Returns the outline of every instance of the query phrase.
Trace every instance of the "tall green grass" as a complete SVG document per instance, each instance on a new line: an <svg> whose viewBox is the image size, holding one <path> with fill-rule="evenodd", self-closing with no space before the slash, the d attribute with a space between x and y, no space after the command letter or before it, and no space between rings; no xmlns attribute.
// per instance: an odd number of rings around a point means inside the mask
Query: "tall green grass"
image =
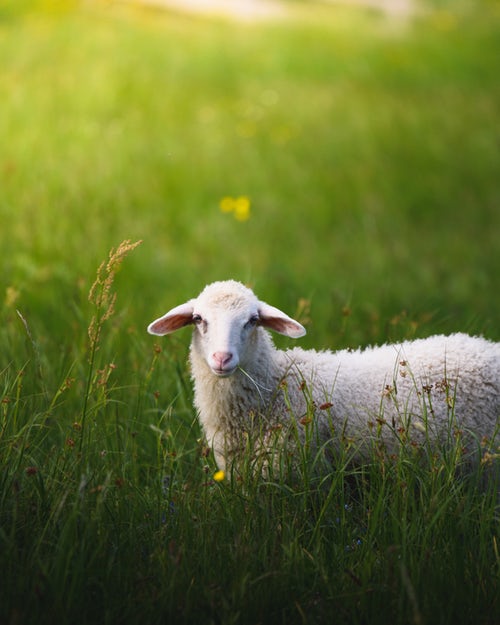
<svg viewBox="0 0 500 625"><path fill-rule="evenodd" d="M0 206L2 251L0 289L0 622L10 623L370 623L496 623L499 611L498 501L493 487L483 486L482 468L456 480L453 463L424 465L403 454L392 463L374 461L355 469L337 457L331 479L319 489L305 472L299 480L259 479L245 470L241 479L213 481L216 466L202 439L194 410L186 359L188 331L157 344L144 333L147 323L215 278L232 277L250 283L263 298L300 317L309 329L303 345L339 347L463 330L499 340L499 288L498 85L499 16L494 4L441 6L405 23L375 12L292 2L288 20L261 24L237 24L112 4L8 3L0 9ZM220 209L222 199L249 197L248 220ZM143 243L116 257L121 240ZM101 299L93 283L110 297Z"/></svg>

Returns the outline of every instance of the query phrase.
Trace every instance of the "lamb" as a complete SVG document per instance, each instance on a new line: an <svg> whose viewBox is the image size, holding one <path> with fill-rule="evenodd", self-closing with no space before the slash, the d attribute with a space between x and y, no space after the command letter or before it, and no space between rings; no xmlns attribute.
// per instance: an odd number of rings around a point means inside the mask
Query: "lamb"
<svg viewBox="0 0 500 625"><path fill-rule="evenodd" d="M313 423L317 449L329 448L332 454L347 441L355 445L357 459L366 459L374 440L389 454L395 452L403 442L414 446L445 445L459 436L477 459L487 449L495 451L499 441L500 390L500 344L464 334L441 335L361 350L319 351L297 348L279 351L275 346L267 329L292 338L302 337L306 332L303 326L280 310L259 300L250 289L234 280L211 283L194 299L174 308L148 326L148 332L155 335L166 335L188 325L194 325L190 351L190 361L196 405L203 430L220 469L224 470L245 453L249 437L260 441L263 453L270 453L272 432L280 432L281 444L292 438L304 442Z"/></svg>

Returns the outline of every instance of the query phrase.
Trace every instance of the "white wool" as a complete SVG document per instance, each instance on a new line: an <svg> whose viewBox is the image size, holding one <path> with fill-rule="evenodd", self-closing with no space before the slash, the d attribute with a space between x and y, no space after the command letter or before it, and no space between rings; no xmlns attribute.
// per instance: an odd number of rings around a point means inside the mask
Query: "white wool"
<svg viewBox="0 0 500 625"><path fill-rule="evenodd" d="M418 445L427 442L442 444L459 434L476 450L483 440L493 444L499 429L500 401L500 344L464 334L439 335L428 338L354 351L277 350L265 327L295 338L306 333L301 325L277 309L259 301L251 290L234 281L211 283L198 297L174 309L151 324L148 329L152 334L166 334L191 323L195 324L190 351L190 359L196 406L205 435L220 468L242 454L246 435L265 438L266 433L294 424L301 439L312 418L319 444L331 440L334 449L342 441L351 441L359 447L359 458L367 451L367 443L377 436L390 454L402 439Z"/></svg>

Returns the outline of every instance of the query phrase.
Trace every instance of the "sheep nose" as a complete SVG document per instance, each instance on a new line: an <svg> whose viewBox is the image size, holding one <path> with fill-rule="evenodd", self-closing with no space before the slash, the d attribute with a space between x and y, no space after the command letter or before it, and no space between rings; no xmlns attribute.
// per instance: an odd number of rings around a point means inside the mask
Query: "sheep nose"
<svg viewBox="0 0 500 625"><path fill-rule="evenodd" d="M231 362L233 358L233 354L230 352L214 352L212 357L217 366L218 370L224 370L226 366Z"/></svg>

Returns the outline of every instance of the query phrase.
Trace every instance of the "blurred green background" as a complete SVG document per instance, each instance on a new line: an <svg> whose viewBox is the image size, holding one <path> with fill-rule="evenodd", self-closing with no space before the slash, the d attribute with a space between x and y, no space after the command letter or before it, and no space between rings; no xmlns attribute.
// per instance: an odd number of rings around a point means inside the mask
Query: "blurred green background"
<svg viewBox="0 0 500 625"><path fill-rule="evenodd" d="M243 22L164 11L137 3L44 1L7 2L0 10L0 199L2 262L0 295L6 314L2 332L8 332L16 306L49 341L64 341L73 327L76 311L82 311L99 262L123 239L144 240L119 277L119 305L127 310L124 323L142 333L147 321L194 294L213 279L232 277L250 283L259 295L293 314L310 304L308 345L366 344L416 334L465 330L499 338L500 211L499 206L499 11L497 2L416 2L414 17L391 16L375 8L312 2L287 2L284 18ZM242 197L250 206L244 215L221 210L221 200Z"/></svg>

